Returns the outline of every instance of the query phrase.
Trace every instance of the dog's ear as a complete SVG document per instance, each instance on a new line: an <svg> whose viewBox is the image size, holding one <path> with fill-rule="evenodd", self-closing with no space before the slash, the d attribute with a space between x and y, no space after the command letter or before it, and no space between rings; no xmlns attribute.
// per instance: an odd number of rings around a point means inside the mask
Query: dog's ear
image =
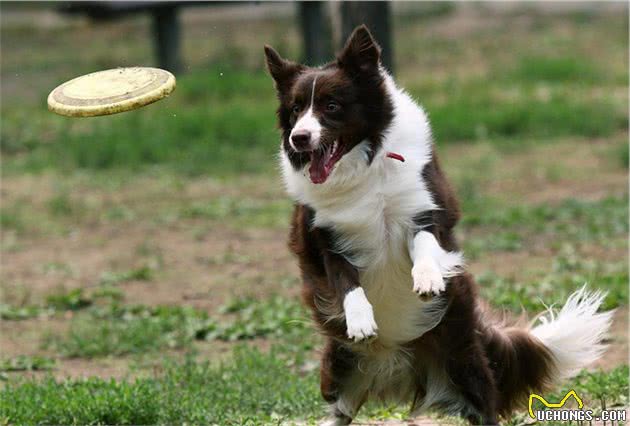
<svg viewBox="0 0 630 426"><path fill-rule="evenodd" d="M338 58L338 65L342 68L352 73L371 72L377 71L379 63L381 50L380 48L365 25L361 25L355 29L348 39L344 48Z"/></svg>
<svg viewBox="0 0 630 426"><path fill-rule="evenodd" d="M295 77L301 70L302 66L291 61L283 59L272 47L265 45L264 48L266 59L267 67L276 84L276 89L280 92L287 90Z"/></svg>

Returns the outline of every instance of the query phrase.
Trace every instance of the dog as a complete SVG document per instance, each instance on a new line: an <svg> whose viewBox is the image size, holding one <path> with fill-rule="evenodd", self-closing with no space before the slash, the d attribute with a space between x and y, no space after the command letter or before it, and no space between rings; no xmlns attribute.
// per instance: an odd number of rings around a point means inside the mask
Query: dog
<svg viewBox="0 0 630 426"><path fill-rule="evenodd" d="M541 392L599 358L605 349L602 340L610 325L612 312L597 312L605 294L581 289L572 294L559 314L542 315L538 326L509 325L493 315L479 298L473 277L467 271L453 231L461 215L455 192L444 175L432 143L431 129L425 111L397 84L380 63L380 48L364 25L354 30L336 60L319 67L309 67L283 58L271 47L265 46L266 64L275 84L279 105L277 112L281 134L280 164L286 190L295 202L288 245L299 261L303 282L303 297L326 341L321 361L321 393L332 409L327 425L349 425L367 399L410 403L412 416L428 409L438 409L447 414L462 416L474 424L493 424L526 402L531 392Z"/></svg>

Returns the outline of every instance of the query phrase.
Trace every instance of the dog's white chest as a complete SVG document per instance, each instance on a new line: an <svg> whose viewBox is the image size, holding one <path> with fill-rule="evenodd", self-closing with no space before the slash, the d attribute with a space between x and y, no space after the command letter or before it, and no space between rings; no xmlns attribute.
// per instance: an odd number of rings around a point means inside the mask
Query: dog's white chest
<svg viewBox="0 0 630 426"><path fill-rule="evenodd" d="M417 201L423 198L416 189L405 195L396 191L378 194L373 187L370 198L346 208L349 204L341 203L334 208L316 210L316 225L332 227L336 232L338 250L359 269L361 285L374 311L374 317L378 326L378 339L386 345L394 345L407 342L417 338L432 328L440 321L444 308L444 302L439 296L428 302L422 301L413 291L413 281L411 273L412 263L409 253L408 244L414 233L413 215L423 207L401 202L406 197L414 197Z"/></svg>

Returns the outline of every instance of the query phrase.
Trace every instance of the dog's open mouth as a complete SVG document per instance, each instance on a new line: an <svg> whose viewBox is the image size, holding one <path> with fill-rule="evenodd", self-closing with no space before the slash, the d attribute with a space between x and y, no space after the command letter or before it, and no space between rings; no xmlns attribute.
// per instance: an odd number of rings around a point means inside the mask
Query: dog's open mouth
<svg viewBox="0 0 630 426"><path fill-rule="evenodd" d="M322 145L319 149L311 152L311 158L309 172L312 183L317 184L322 184L327 180L333 169L336 163L340 160L344 153L344 149L343 145L340 141L336 141L331 144Z"/></svg>

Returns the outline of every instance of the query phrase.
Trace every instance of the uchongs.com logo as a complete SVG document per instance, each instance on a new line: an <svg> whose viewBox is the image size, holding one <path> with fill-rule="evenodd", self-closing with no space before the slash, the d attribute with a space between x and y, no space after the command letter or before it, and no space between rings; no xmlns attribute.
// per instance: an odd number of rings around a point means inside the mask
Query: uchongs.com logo
<svg viewBox="0 0 630 426"><path fill-rule="evenodd" d="M538 421L581 421L626 422L626 410L603 410L596 416L592 409L584 409L584 405L582 400L574 390L570 390L559 402L555 403L548 402L545 398L537 394L530 394L528 404L529 416ZM571 397L577 402L577 409L562 409ZM540 401L547 409L534 410L533 404L535 399Z"/></svg>

